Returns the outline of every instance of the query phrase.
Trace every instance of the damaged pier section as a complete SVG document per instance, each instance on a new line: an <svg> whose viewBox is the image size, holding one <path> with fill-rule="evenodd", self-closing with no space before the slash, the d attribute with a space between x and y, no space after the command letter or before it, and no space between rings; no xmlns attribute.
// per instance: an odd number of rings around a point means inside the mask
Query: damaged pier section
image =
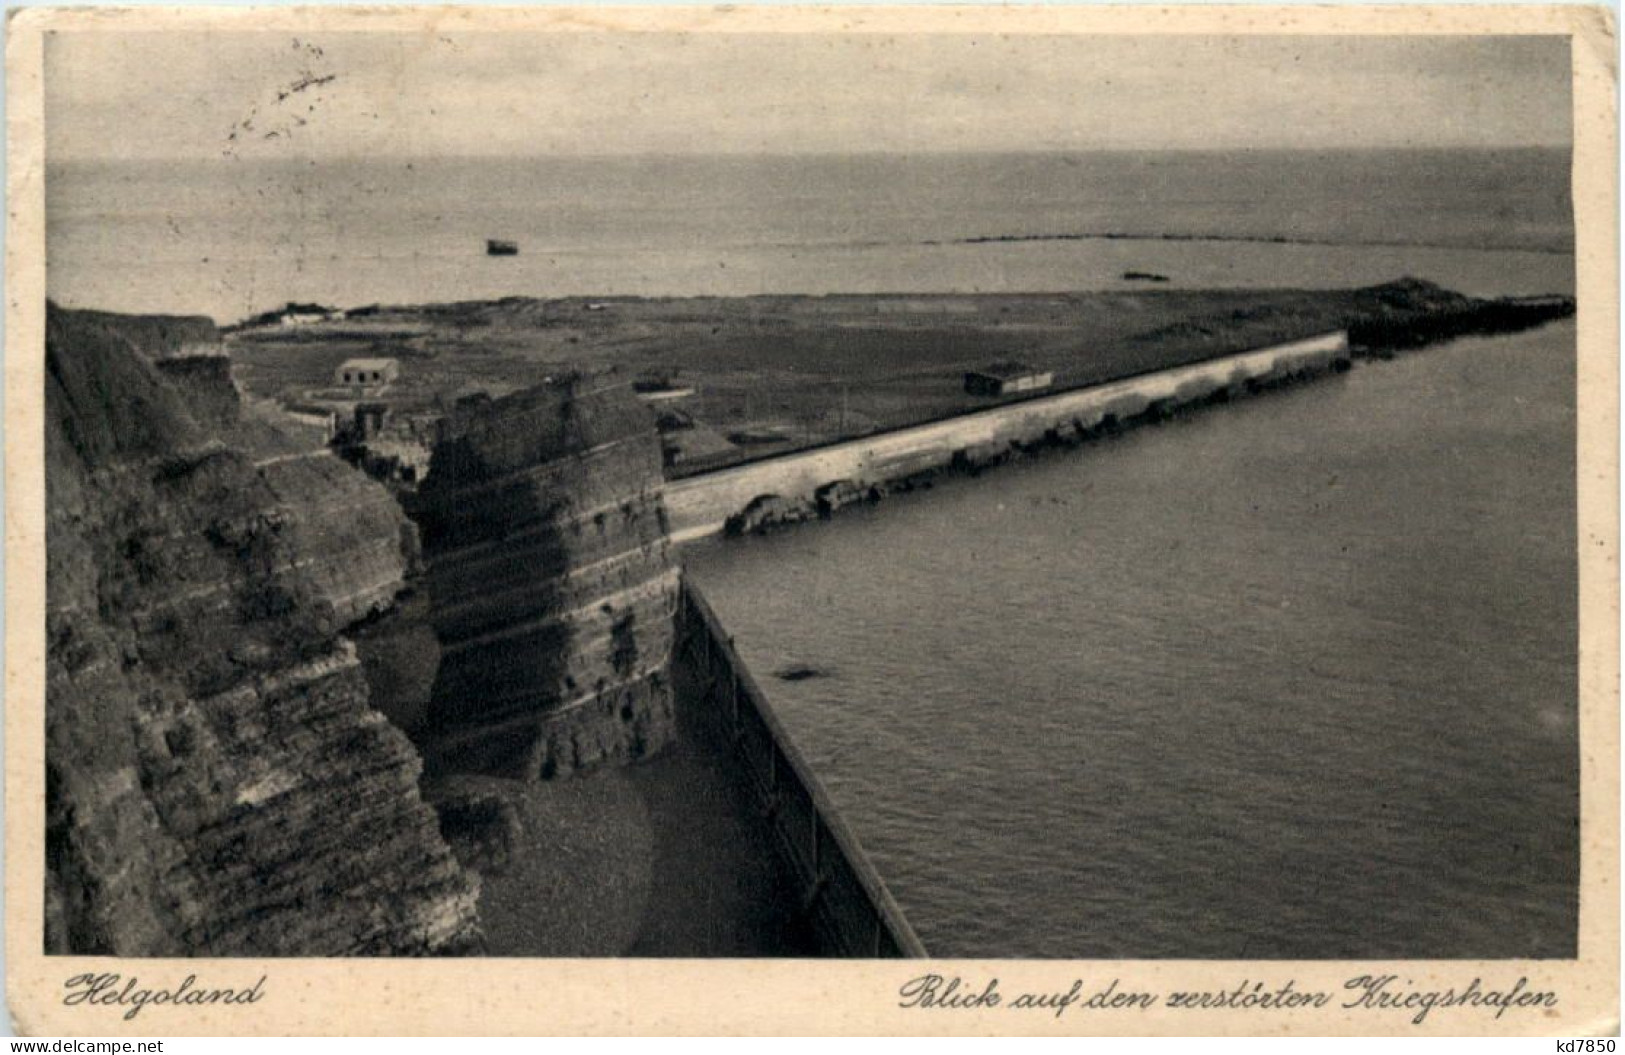
<svg viewBox="0 0 1625 1055"><path fill-rule="evenodd" d="M850 957L925 957L927 951L809 764L799 752L696 585L684 583L678 617L679 656L684 698L690 700L698 734L729 746L735 784L764 817L799 890L801 912L818 948L829 954Z"/></svg>

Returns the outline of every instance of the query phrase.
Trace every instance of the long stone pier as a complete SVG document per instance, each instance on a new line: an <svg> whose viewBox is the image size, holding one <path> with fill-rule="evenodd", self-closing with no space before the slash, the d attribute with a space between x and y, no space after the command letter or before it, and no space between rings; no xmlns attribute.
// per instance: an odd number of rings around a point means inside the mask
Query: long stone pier
<svg viewBox="0 0 1625 1055"><path fill-rule="evenodd" d="M1333 331L1290 342L998 406L919 425L768 458L666 483L664 498L673 543L717 534L752 511L770 507L783 510L811 509L900 480L960 465L969 467L995 462L1019 446L1085 435L1098 428L1158 414L1223 395L1235 395L1295 377L1324 373L1346 367L1351 357L1347 332Z"/></svg>

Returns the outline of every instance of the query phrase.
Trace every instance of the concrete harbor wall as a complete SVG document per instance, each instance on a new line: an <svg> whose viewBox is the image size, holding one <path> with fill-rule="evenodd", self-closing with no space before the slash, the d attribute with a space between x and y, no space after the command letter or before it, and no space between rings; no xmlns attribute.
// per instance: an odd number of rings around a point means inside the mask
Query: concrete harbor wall
<svg viewBox="0 0 1625 1055"><path fill-rule="evenodd" d="M674 543L722 532L732 521L736 530L773 519L799 519L809 510L823 511L867 495L888 483L956 466L970 468L998 461L1020 446L1086 436L1095 430L1301 376L1331 371L1347 365L1350 357L1348 333L1339 331L991 408L917 426L832 444L666 483L665 504Z"/></svg>
<svg viewBox="0 0 1625 1055"><path fill-rule="evenodd" d="M802 911L820 953L852 958L920 958L928 954L851 830L779 722L767 698L748 671L713 611L693 584L685 581L678 596L676 662L687 666L702 689L690 703L723 751L732 756L731 772L765 820L799 890Z"/></svg>

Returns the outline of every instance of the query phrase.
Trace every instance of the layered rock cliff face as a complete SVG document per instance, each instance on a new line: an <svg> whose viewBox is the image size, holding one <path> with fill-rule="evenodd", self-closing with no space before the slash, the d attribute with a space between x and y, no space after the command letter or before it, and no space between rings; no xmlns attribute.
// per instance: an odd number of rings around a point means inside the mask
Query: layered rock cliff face
<svg viewBox="0 0 1625 1055"><path fill-rule="evenodd" d="M410 505L423 537L430 608L442 656L434 690L419 738L432 769L537 779L566 773L604 761L631 761L656 751L674 736L669 671L678 572L668 556L668 527L661 502L661 450L651 415L626 387L581 380L567 380L461 408L445 421L426 478Z"/></svg>
<svg viewBox="0 0 1625 1055"><path fill-rule="evenodd" d="M154 364L167 382L182 395L193 418L204 425L219 430L229 430L240 420L242 406L241 394L232 378L230 359L222 354L171 357L158 360Z"/></svg>
<svg viewBox="0 0 1625 1055"><path fill-rule="evenodd" d="M250 456L231 442L232 399L220 387L220 363L177 368L184 394L153 365L177 327L50 309L47 338L47 951L128 955L372 955L469 951L477 945L477 880L457 865L417 787L422 762L406 737L369 704L369 687L345 628L391 606L416 555L415 532L387 491L328 455Z"/></svg>
<svg viewBox="0 0 1625 1055"><path fill-rule="evenodd" d="M88 310L75 310L61 314L72 316L74 328L82 332L95 332L115 340L128 341L144 359L157 360L183 353L187 349L199 347L218 347L222 335L212 319L201 315L170 315L154 314L134 315Z"/></svg>

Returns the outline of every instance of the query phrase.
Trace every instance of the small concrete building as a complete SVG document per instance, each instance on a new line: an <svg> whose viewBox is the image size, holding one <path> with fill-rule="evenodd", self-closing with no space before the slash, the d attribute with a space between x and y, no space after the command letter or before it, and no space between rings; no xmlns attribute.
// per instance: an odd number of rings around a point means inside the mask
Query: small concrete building
<svg viewBox="0 0 1625 1055"><path fill-rule="evenodd" d="M358 358L345 361L335 372L335 384L346 386L377 387L392 383L398 378L399 370L397 360L390 358Z"/></svg>
<svg viewBox="0 0 1625 1055"><path fill-rule="evenodd" d="M983 369L965 372L964 387L968 394L987 396L1000 396L1049 388L1053 381L1053 372L1042 371L1021 362L1007 361L989 365Z"/></svg>

